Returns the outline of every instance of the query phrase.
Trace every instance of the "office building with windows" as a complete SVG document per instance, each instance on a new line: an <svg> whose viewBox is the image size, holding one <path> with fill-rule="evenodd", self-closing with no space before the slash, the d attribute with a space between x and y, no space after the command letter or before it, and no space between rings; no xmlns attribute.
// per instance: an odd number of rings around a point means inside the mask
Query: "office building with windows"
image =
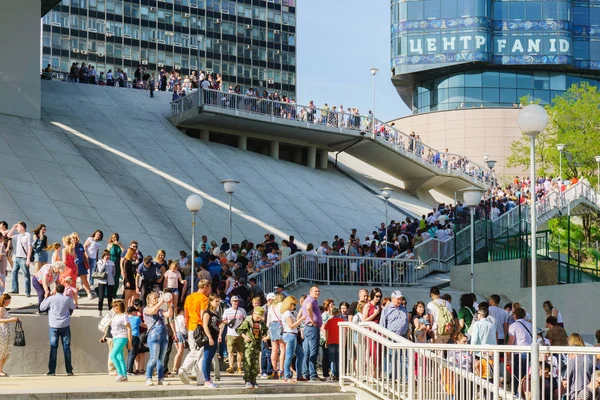
<svg viewBox="0 0 600 400"><path fill-rule="evenodd" d="M123 69L132 79L134 70L140 65L146 65L150 72L178 70L183 77L195 70L221 74L224 84L239 84L246 88L251 87L278 91L294 96L296 83L296 0L63 0L42 18L42 68L50 63L55 71L67 72L74 61L90 63L99 71Z"/></svg>
<svg viewBox="0 0 600 400"><path fill-rule="evenodd" d="M594 0L391 0L391 68L392 80L402 98L412 111L413 115L399 120L396 125L417 132L426 143L477 159L477 153L487 153L498 161L498 170L507 173L517 173L505 169L504 160L509 154L510 143L520 135L516 123L517 106L524 95L548 105L555 96L563 93L574 83L585 81L596 86L600 80L600 1Z"/></svg>

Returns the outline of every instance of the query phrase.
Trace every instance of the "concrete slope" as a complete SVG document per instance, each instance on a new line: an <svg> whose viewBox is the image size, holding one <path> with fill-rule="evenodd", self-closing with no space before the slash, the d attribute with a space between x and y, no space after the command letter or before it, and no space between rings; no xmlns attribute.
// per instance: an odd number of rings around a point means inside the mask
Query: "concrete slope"
<svg viewBox="0 0 600 400"><path fill-rule="evenodd" d="M0 115L0 219L13 223L22 219L30 224L46 223L51 241L76 230L85 238L98 228L106 233L119 231L123 243L138 239L144 254L153 254L157 248L166 248L168 257L175 257L179 249L188 249L191 235L191 216L185 206L186 196L195 192L204 197L204 206L198 215L197 232L217 241L228 235L228 212L227 197L219 180L231 178L241 181L233 198L233 240L238 242L245 238L257 241L268 231L281 237L294 234L301 243L318 243L337 234L346 236L353 227L363 236L372 231L376 223L383 220L384 205L382 201L359 185L334 170L320 171L253 153L188 137L176 129L165 117L169 112L170 94L160 93L153 100L143 91L56 82L42 81L42 121ZM404 218L392 210L389 218Z"/></svg>

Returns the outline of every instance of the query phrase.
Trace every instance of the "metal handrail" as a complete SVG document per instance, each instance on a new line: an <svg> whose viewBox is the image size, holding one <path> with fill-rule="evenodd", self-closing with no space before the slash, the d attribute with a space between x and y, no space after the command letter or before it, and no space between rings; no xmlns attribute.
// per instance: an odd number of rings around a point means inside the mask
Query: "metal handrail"
<svg viewBox="0 0 600 400"><path fill-rule="evenodd" d="M455 171L459 174L482 184L489 183L488 170L468 159L457 154L449 153L442 153L426 145L407 134L378 119L374 119L372 114L364 115L335 111L314 106L282 102L260 97L252 97L241 94L218 91L211 89L199 89L198 94L192 93L185 96L199 96L200 105L241 111L283 119L304 122L333 129L355 131L370 135L373 140L378 141L410 158L417 160L439 169L450 171ZM171 103L173 116L182 114L187 108L180 106L183 98ZM429 158L430 153L435 156Z"/></svg>
<svg viewBox="0 0 600 400"><path fill-rule="evenodd" d="M413 399L422 400L434 398L452 398L456 400L471 400L475 398L515 400L529 395L531 385L530 366L541 361L550 368L549 376L555 378L540 386L540 398L560 398L565 395L574 398L592 380L591 373L600 359L600 347L579 347L539 346L539 359L533 360L531 346L447 344L415 343L372 322L358 324L350 322L340 323L339 366L339 382L341 387L350 383L381 398L397 400ZM542 374L542 379L548 378L548 374ZM561 386L564 379L566 387Z"/></svg>

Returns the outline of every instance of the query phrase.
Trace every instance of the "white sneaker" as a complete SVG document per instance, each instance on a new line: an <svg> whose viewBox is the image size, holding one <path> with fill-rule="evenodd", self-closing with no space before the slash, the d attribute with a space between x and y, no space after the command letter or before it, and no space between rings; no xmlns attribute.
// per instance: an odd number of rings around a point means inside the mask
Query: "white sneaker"
<svg viewBox="0 0 600 400"><path fill-rule="evenodd" d="M87 297L89 300L93 300L94 297L93 296L90 292L87 296Z"/></svg>
<svg viewBox="0 0 600 400"><path fill-rule="evenodd" d="M146 386L153 386L153 382L152 379L146 379Z"/></svg>
<svg viewBox="0 0 600 400"><path fill-rule="evenodd" d="M157 385L162 385L166 386L170 385L170 382L166 381L163 379L164 380L159 380L157 383Z"/></svg>
<svg viewBox="0 0 600 400"><path fill-rule="evenodd" d="M178 374L178 375L180 379L184 384L189 385L190 383L190 381L188 373L183 369L179 369Z"/></svg>

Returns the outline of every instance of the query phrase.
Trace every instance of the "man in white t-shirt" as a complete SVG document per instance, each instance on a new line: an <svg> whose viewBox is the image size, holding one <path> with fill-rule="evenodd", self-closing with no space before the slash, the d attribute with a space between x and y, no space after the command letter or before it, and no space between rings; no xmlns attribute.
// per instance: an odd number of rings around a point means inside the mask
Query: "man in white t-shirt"
<svg viewBox="0 0 600 400"><path fill-rule="evenodd" d="M29 268L32 251L33 240L30 233L26 231L26 222L20 221L12 227L12 229L5 235L12 238L13 252L15 259L13 267L12 280L12 289L11 294L18 294L19 292L18 280L19 270L22 270L25 280L25 289L26 297L30 297L31 287ZM13 236L15 229L19 233Z"/></svg>
<svg viewBox="0 0 600 400"><path fill-rule="evenodd" d="M505 340L508 329L508 317L506 313L503 309L499 307L500 301L500 296L496 294L489 297L489 315L495 319L495 323L498 336L498 345L505 344Z"/></svg>
<svg viewBox="0 0 600 400"><path fill-rule="evenodd" d="M240 299L238 296L232 296L230 300L232 306L223 312L221 329L220 330L220 336L227 326L226 341L229 362L229 366L225 372L234 373L234 352L237 353L237 373L242 373L242 361L244 349L243 339L236 331L247 316L246 312L243 308L239 307Z"/></svg>
<svg viewBox="0 0 600 400"><path fill-rule="evenodd" d="M525 310L522 308L517 308L514 312L516 322L510 325L508 332L508 345L525 346L529 346L534 339L532 329L532 325L524 319L526 314ZM513 383L514 387L518 387L518 384L525 375L526 377L528 366L527 353L512 353L512 359Z"/></svg>
<svg viewBox="0 0 600 400"><path fill-rule="evenodd" d="M431 329L434 333L434 343L447 343L450 338L450 335L438 335L437 331L438 315L438 307L446 307L451 314L453 310L451 304L445 300L440 298L440 290L436 287L432 287L430 290L430 297L432 301L427 304L427 312L429 321L431 324Z"/></svg>

